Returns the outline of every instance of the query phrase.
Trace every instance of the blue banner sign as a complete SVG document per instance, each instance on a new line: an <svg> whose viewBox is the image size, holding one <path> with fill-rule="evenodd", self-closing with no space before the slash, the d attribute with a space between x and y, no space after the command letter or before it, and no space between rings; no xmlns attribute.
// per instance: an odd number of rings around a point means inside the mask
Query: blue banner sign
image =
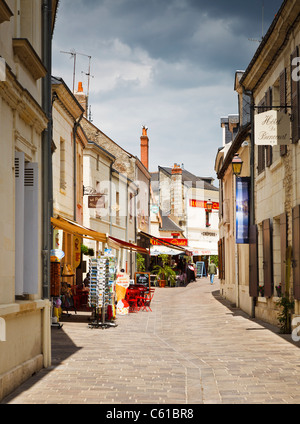
<svg viewBox="0 0 300 424"><path fill-rule="evenodd" d="M236 244L249 244L249 216L250 206L249 204L250 198L249 194L250 190L250 177L237 177L236 180Z"/></svg>

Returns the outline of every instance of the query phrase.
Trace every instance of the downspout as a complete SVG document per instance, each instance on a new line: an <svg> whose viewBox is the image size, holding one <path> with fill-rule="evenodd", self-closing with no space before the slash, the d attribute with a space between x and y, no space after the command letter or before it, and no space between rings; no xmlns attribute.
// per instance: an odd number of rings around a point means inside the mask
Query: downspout
<svg viewBox="0 0 300 424"><path fill-rule="evenodd" d="M74 125L73 132L73 145L74 159L73 180L73 192L74 196L73 203L73 209L74 221L76 221L77 217L77 200L76 191L77 183L76 185L77 179L77 165L76 160L77 162L76 139L77 131L84 114L84 112L83 112Z"/></svg>
<svg viewBox="0 0 300 424"><path fill-rule="evenodd" d="M111 212L112 208L112 171L113 162L111 162L110 167L110 174L109 179L110 177L109 184L110 182L109 187L109 221L110 229L109 234L112 235L112 216Z"/></svg>
<svg viewBox="0 0 300 424"><path fill-rule="evenodd" d="M47 70L47 74L42 81L42 108L48 119L48 124L42 135L42 207L43 211L42 234L43 258L43 272L42 295L44 299L50 299L50 252L52 248L52 235L51 218L53 214L53 192L52 169L52 155L51 151L52 139L52 113L51 90L52 48L52 0L43 0L42 7L42 56L43 64Z"/></svg>
<svg viewBox="0 0 300 424"><path fill-rule="evenodd" d="M254 168L255 162L255 150L254 127L254 103L253 92L249 91L249 92L245 93L250 96L251 100L250 114L251 128L251 141L250 164L250 225L255 225L255 197L254 193L255 187L255 172ZM252 296L251 313L251 317L255 319L255 309L257 298Z"/></svg>

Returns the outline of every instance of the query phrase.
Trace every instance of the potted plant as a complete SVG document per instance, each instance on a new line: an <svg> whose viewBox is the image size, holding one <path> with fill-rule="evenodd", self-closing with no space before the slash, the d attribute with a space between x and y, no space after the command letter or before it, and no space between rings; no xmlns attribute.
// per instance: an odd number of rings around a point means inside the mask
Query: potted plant
<svg viewBox="0 0 300 424"><path fill-rule="evenodd" d="M277 294L277 297L281 297L282 295L282 288L281 284L279 284L275 286Z"/></svg>
<svg viewBox="0 0 300 424"><path fill-rule="evenodd" d="M259 286L258 291L259 291L259 295L262 297L264 297L264 286Z"/></svg>
<svg viewBox="0 0 300 424"><path fill-rule="evenodd" d="M145 258L139 253L138 252L136 257L137 265L137 270L138 272L142 272L145 271Z"/></svg>
<svg viewBox="0 0 300 424"><path fill-rule="evenodd" d="M156 275L155 281L158 281L160 287L165 287L166 283L168 282L172 283L176 281L176 273L172 267L167 264L168 260L168 255L161 254L159 257L161 259L162 263L163 264L154 266L153 271Z"/></svg>

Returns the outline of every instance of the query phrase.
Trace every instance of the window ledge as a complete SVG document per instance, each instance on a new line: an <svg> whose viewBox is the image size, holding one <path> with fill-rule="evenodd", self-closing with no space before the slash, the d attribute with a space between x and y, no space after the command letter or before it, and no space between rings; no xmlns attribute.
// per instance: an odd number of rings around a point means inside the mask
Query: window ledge
<svg viewBox="0 0 300 424"><path fill-rule="evenodd" d="M13 16L13 12L10 9L7 4L4 0L0 0L0 24L6 21L9 21L12 16Z"/></svg>
<svg viewBox="0 0 300 424"><path fill-rule="evenodd" d="M27 39L23 38L13 38L13 50L15 55L18 56L21 61L31 74L36 81L46 75L47 71L39 57L34 49Z"/></svg>

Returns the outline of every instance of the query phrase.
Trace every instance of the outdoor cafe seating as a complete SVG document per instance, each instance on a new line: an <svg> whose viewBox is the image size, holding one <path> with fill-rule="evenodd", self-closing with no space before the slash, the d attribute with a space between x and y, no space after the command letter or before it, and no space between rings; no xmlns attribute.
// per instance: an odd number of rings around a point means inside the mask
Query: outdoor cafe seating
<svg viewBox="0 0 300 424"><path fill-rule="evenodd" d="M129 312L137 312L141 310L148 310L152 311L150 307L151 301L153 297L155 289L147 287L143 285L139 285L135 284L137 285L132 285L127 288L125 298L129 305Z"/></svg>
<svg viewBox="0 0 300 424"><path fill-rule="evenodd" d="M154 288L150 288L149 291L145 292L143 296L139 296L137 299L137 304L138 310L152 311L151 307L150 307L154 294L155 290Z"/></svg>

